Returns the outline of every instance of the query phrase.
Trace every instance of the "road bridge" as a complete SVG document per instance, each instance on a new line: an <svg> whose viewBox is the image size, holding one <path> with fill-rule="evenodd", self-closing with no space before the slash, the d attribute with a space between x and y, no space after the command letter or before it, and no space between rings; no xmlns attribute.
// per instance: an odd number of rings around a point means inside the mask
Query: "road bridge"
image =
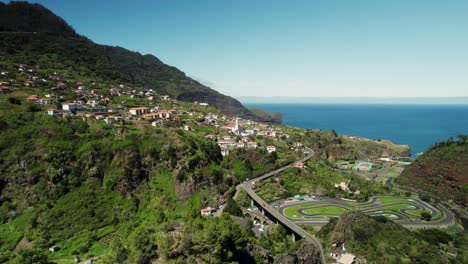
<svg viewBox="0 0 468 264"><path fill-rule="evenodd" d="M304 162L308 160L314 156L314 152L311 148L306 148L305 153L307 155L303 158L293 163L272 171L267 173L263 175L247 181L239 185L247 192L247 193L252 200L256 203L258 207L261 212L266 213L271 217L274 222L281 224L293 233L293 239L295 234L316 246L319 249L321 257L321 262L326 264L323 248L320 242L317 238L294 223L281 214L281 213L271 206L253 191L252 186L257 182L271 177L291 167L295 164L299 162Z"/></svg>

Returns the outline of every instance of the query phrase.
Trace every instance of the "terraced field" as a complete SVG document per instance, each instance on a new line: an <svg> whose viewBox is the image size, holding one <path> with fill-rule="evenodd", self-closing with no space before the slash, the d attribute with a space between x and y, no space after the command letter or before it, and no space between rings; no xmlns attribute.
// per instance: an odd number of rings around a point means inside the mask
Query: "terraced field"
<svg viewBox="0 0 468 264"><path fill-rule="evenodd" d="M402 197L392 197L386 196L384 197L372 197L366 202L355 202L329 198L328 199L309 201L303 201L284 203L280 206L280 212L287 217L293 220L297 220L303 222L308 222L312 224L316 221L316 223L323 223L333 217L338 217L344 213L354 211L360 211L371 216L383 216L398 222L410 224L419 223L423 224L427 221L421 221L420 216L423 211L429 212L432 216L432 222L442 218L443 214L437 208L418 199Z"/></svg>

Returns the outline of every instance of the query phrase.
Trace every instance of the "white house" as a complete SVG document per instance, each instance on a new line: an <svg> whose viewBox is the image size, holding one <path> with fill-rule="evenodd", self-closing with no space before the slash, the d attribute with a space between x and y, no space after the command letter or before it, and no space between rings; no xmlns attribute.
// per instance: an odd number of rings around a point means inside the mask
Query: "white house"
<svg viewBox="0 0 468 264"><path fill-rule="evenodd" d="M129 109L129 113L132 115L140 115L144 114L149 113L149 108L145 107L139 107L135 108L131 108Z"/></svg>
<svg viewBox="0 0 468 264"><path fill-rule="evenodd" d="M76 103L64 103L62 104L62 108L63 110L72 111L81 111L85 110L85 107L83 105Z"/></svg>
<svg viewBox="0 0 468 264"><path fill-rule="evenodd" d="M274 146L268 146L266 147L269 154L270 153L271 153L276 151L276 147Z"/></svg>
<svg viewBox="0 0 468 264"><path fill-rule="evenodd" d="M250 141L252 142L248 142L247 144L247 148L252 149L256 149L258 146L256 142Z"/></svg>

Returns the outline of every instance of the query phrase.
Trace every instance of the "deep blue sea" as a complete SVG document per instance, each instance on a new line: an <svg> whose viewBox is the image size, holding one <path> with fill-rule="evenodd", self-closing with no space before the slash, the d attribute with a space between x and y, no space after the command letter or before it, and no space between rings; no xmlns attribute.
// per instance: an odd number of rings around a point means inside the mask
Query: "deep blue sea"
<svg viewBox="0 0 468 264"><path fill-rule="evenodd" d="M281 112L284 124L310 129L334 130L343 135L353 135L373 139L388 139L398 144L409 144L413 156L424 151L435 142L447 139L451 136L455 137L460 134L468 134L468 105L403 105L399 104L389 105L355 104L297 104L265 103L244 103L248 107L254 107L263 109L269 112Z"/></svg>

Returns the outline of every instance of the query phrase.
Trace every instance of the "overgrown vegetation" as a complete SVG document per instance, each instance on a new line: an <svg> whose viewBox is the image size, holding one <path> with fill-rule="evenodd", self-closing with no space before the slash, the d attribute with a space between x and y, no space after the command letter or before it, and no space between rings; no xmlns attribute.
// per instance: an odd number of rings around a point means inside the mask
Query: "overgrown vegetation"
<svg viewBox="0 0 468 264"><path fill-rule="evenodd" d="M396 179L397 183L410 187L416 190L421 191L437 199L448 200L450 199L457 203L466 207L468 206L468 141L466 135L460 135L458 140L451 138L445 142L440 142L435 144L412 164L404 169L400 177Z"/></svg>
<svg viewBox="0 0 468 264"><path fill-rule="evenodd" d="M450 237L446 232L435 230L425 230L413 232L384 218L372 218L357 212L344 214L338 219L333 220L321 229L318 234L325 242L332 252L339 251L344 243L346 250L354 253L359 257L367 260L368 263L444 263L444 261L450 261L450 263L463 263L463 256L459 255L456 259L450 258L445 253L448 246L453 245Z"/></svg>

